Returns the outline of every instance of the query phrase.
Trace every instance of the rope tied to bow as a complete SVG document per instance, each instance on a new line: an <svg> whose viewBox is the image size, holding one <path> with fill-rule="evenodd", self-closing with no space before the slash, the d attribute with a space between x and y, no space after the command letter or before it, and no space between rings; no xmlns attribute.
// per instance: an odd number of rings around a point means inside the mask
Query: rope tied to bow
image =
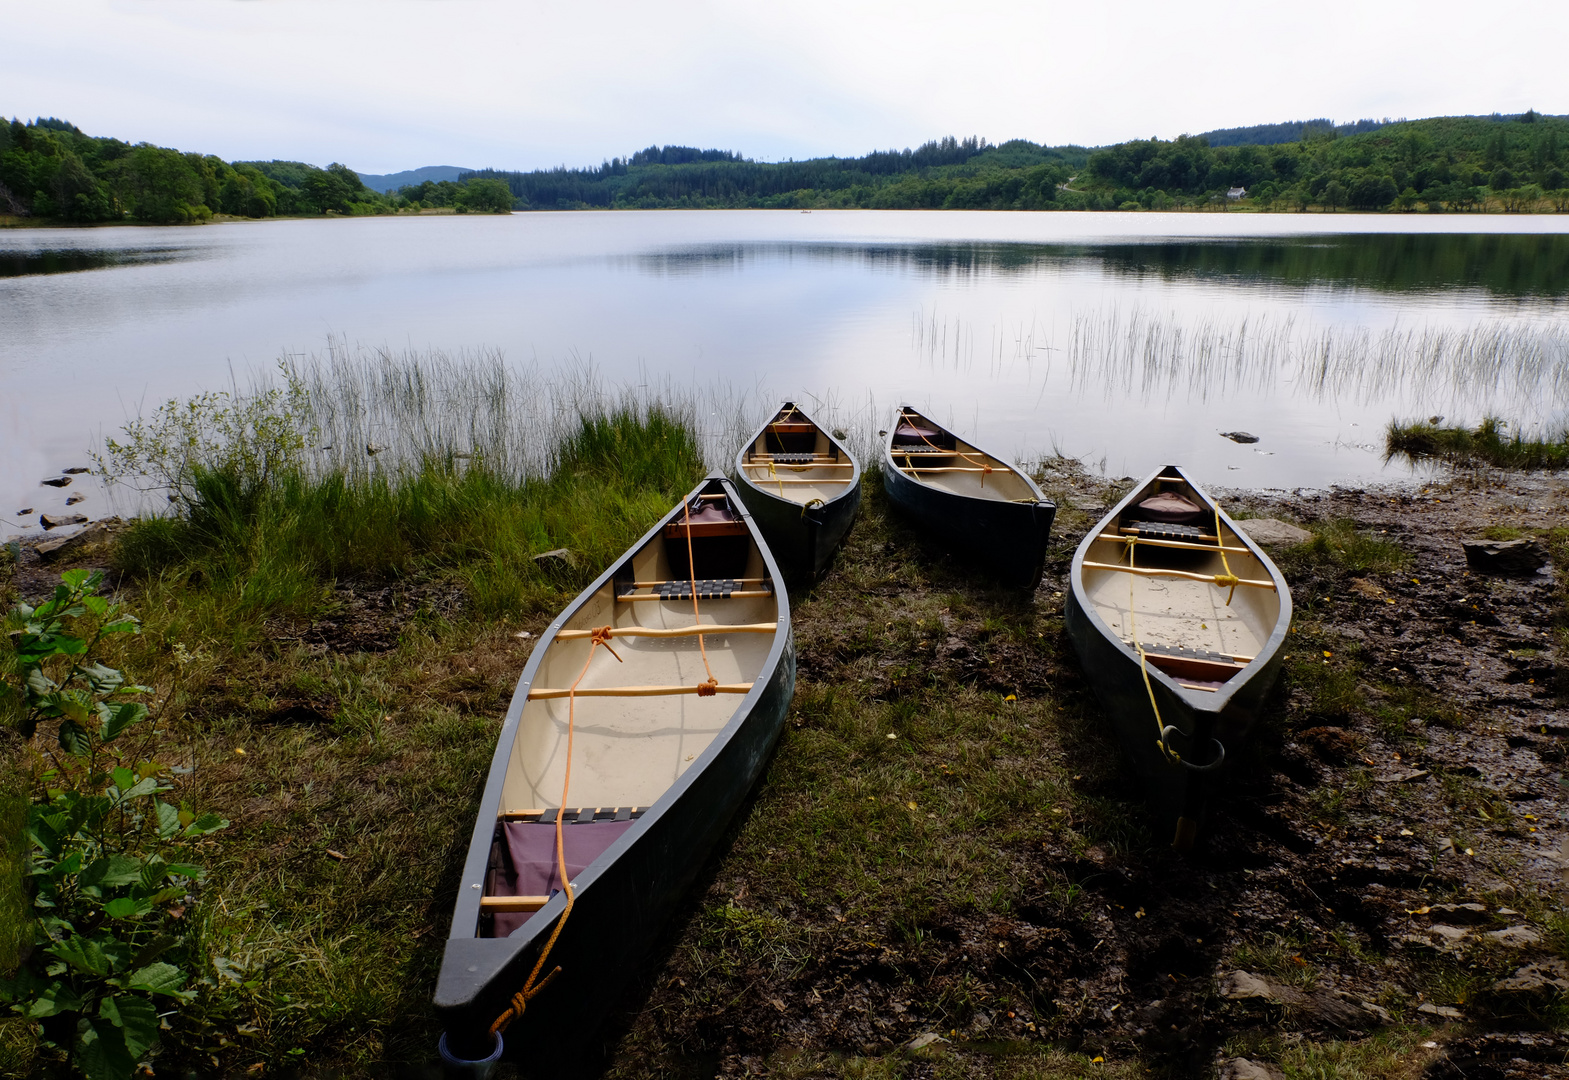
<svg viewBox="0 0 1569 1080"><path fill-rule="evenodd" d="M568 878L562 831L562 814L557 812L555 823L555 849L558 873L566 898L565 907L531 972L521 988L512 996L509 1006L496 1019L490 1027L491 1034L499 1035L514 1021L523 1015L529 1002L543 990L562 970L559 964L541 978L541 973L574 908L576 892ZM613 633L611 624L591 629L589 640L589 651L582 669L570 688L567 696L569 712L563 786L560 807L568 806L575 725L575 697L577 689L587 674L596 650L602 646L619 662L624 662L610 643Z"/></svg>
<svg viewBox="0 0 1569 1080"><path fill-rule="evenodd" d="M989 458L983 456L979 458L957 449L957 439L953 453L958 457L977 465L981 465L981 475L980 484L983 489L986 476L995 471ZM914 421L910 419L911 414L901 410L900 415L900 421L909 421L912 430L932 449L941 451L945 449L931 442L921 431ZM906 453L906 467L914 468L908 453ZM897 423L895 429L897 434Z"/></svg>

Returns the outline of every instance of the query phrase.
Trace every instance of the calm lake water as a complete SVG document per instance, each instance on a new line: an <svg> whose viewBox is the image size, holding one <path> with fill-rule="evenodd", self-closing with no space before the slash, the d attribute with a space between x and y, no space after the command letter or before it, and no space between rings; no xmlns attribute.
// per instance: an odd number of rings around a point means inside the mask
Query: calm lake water
<svg viewBox="0 0 1569 1080"><path fill-rule="evenodd" d="M590 363L610 382L726 385L741 408L787 397L830 404L843 420L875 429L900 400L916 405L998 452L1028 457L1060 449L1119 476L1178 461L1218 486L1312 486L1410 476L1382 459L1382 428L1391 418L1438 415L1469 422L1490 413L1540 427L1569 419L1569 219L1547 216L722 212L572 213L241 223L196 227L0 231L0 522L19 523L12 510L63 511L66 495L86 491L85 512L104 513L105 499L87 482L59 492L37 482L75 464L145 404L248 380L283 355L322 352L330 335L371 347L502 350L510 363L550 367ZM1257 445L1238 445L1218 433L1239 429L1261 436Z"/></svg>

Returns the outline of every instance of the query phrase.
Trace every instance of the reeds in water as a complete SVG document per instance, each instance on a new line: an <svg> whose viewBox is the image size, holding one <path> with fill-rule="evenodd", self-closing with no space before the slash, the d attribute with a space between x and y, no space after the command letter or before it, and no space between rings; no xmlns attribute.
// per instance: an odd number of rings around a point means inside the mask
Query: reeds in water
<svg viewBox="0 0 1569 1080"><path fill-rule="evenodd" d="M1386 431L1386 460L1401 458L1413 463L1436 460L1458 467L1490 466L1507 469L1554 470L1569 468L1569 429L1552 438L1529 437L1517 429L1506 435L1507 422L1487 417L1474 429L1456 425L1446 426L1430 421L1391 421Z"/></svg>

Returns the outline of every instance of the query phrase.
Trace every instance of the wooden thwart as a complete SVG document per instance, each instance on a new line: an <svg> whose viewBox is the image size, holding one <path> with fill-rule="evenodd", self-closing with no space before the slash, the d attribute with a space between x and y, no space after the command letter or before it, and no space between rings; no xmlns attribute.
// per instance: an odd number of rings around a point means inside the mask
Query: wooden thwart
<svg viewBox="0 0 1569 1080"><path fill-rule="evenodd" d="M1142 537L1139 530L1131 527L1120 527L1119 532L1126 536L1140 536L1140 543L1152 542L1151 539ZM1219 537L1214 535L1204 534L1200 534L1197 539L1219 543ZM1103 534L1103 538L1111 538ZM1238 550L1233 548L1227 550Z"/></svg>
<svg viewBox="0 0 1569 1080"><path fill-rule="evenodd" d="M549 896L485 896L480 899L481 910L493 913L516 913L535 912L541 909L549 900Z"/></svg>
<svg viewBox="0 0 1569 1080"><path fill-rule="evenodd" d="M801 479L793 478L758 476L750 476L746 478L759 486L766 487L776 484L807 485L843 484L849 482L849 479L833 478Z"/></svg>
<svg viewBox="0 0 1569 1080"><path fill-rule="evenodd" d="M745 463L745 467L752 468L764 468L771 464L776 467L795 468L855 468L854 462L841 462L831 458L816 459L809 461L797 461L759 457Z"/></svg>
<svg viewBox="0 0 1569 1080"><path fill-rule="evenodd" d="M902 471L909 473L975 473L998 472L1013 472L1008 466L998 465L990 468L978 467L926 467L909 465L899 466Z"/></svg>
<svg viewBox="0 0 1569 1080"><path fill-rule="evenodd" d="M778 627L777 622L744 624L700 624L688 627L665 628L643 627L611 627L611 637L635 637L668 638L687 636L735 633L774 633ZM591 637L594 630L562 630L557 633L556 640L576 640Z"/></svg>
<svg viewBox="0 0 1569 1080"><path fill-rule="evenodd" d="M1086 560L1082 565L1084 569L1095 569L1135 574L1141 576L1164 577L1174 577L1219 585L1216 575L1157 568L1130 567L1118 564L1108 564ZM1239 579L1237 585L1274 590L1276 586L1272 580Z"/></svg>
<svg viewBox="0 0 1569 1080"><path fill-rule="evenodd" d="M528 700L546 700L559 699L575 696L579 698L596 697L633 697L695 695L700 691L697 685L644 685L619 687L580 688L575 691L568 688L532 688L528 694ZM753 683L740 684L719 684L714 691L720 694L744 694L750 691Z"/></svg>
<svg viewBox="0 0 1569 1080"><path fill-rule="evenodd" d="M1135 542L1139 545L1206 551L1220 551L1248 555L1253 554L1248 548L1215 544L1202 544L1182 541L1159 539L1141 536L1102 533L1096 538L1103 541L1128 543Z"/></svg>

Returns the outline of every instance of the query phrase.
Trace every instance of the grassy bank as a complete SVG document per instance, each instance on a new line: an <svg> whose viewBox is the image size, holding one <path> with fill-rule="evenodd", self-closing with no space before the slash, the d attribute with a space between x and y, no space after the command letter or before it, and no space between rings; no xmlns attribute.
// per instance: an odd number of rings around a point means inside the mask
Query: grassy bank
<svg viewBox="0 0 1569 1080"><path fill-rule="evenodd" d="M1452 425L1446 426L1430 421L1392 421L1386 431L1386 461L1398 457L1413 462L1437 460L1458 467L1491 466L1504 469L1557 470L1569 467L1569 431L1553 437L1527 437L1518 430L1508 433L1509 424L1495 418L1486 418L1475 428Z"/></svg>

